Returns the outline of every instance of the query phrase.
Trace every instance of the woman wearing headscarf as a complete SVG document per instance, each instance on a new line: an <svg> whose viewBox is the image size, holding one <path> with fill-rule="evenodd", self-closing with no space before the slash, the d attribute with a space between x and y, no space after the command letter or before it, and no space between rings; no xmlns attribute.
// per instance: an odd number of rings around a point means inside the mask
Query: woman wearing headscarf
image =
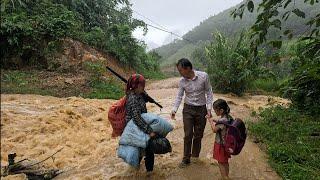
<svg viewBox="0 0 320 180"><path fill-rule="evenodd" d="M145 91L145 79L142 75L138 74L133 74L128 80L126 88L126 95L127 99L126 106L126 122L133 120L136 125L145 133L149 135L152 138L156 136L155 132L153 130L150 126L151 125L147 124L141 116L142 113L147 113L146 102L143 96L143 95ZM149 145L148 145L145 150L145 166L147 170L147 172L149 172L153 171L154 161L154 155L153 151ZM140 162L142 158L141 156L140 160Z"/></svg>

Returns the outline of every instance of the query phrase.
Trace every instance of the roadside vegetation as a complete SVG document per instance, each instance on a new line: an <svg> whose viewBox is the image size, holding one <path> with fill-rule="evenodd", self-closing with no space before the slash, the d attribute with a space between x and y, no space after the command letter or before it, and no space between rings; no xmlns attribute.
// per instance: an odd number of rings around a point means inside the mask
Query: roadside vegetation
<svg viewBox="0 0 320 180"><path fill-rule="evenodd" d="M61 60L61 55L67 47L64 46L65 39L71 39L88 45L102 53L117 59L119 66L125 67L139 73L144 74L147 78L158 79L164 78L164 75L160 72L159 63L160 56L154 52L147 52L145 43L132 37L132 32L138 28L143 28L147 33L147 27L144 22L133 18L132 16L131 3L127 0L116 0L106 1L102 0L92 1L88 0L72 1L50 0L41 1L17 0L10 1L6 0L1 0L1 24L0 33L1 41L0 46L1 52L1 60L0 62L3 75L1 75L1 93L29 93L58 96L80 95L91 98L117 98L123 95L122 83L111 80L105 80L97 79L92 71L87 71L82 75L92 74L85 77L86 81L81 88L71 85L64 89L59 87L46 89L48 86L41 85L44 80L36 76L40 76L42 71L46 71L53 76L72 76L68 73L72 73L76 76L83 72L81 68L75 70L73 66L68 67Z"/></svg>
<svg viewBox="0 0 320 180"><path fill-rule="evenodd" d="M293 43L289 40L290 47L284 49L285 38L267 39L268 33L274 28L281 30L283 23L285 23L289 16L296 16L296 18L304 19L309 12L302 11L298 8L293 8L295 1L277 1L265 0L255 5L254 1L249 0L245 2L237 9L233 11L234 17L242 17L243 12L247 10L251 12L258 7L262 9L259 13L256 21L251 28L250 43L251 51L254 55L254 57L258 57L262 46L266 44L272 47L271 51L266 54L271 64L268 69L275 75L275 80L281 83L268 86L274 90L278 90L280 96L291 99L291 105L288 107L278 106L265 109L259 114L260 121L250 124L249 128L249 132L256 137L266 146L266 150L269 156L271 166L276 170L283 179L319 179L320 175L320 159L318 158L320 143L320 82L320 16L319 12L305 22L309 27L308 33L302 35ZM283 36L290 40L293 36L293 29L284 29ZM305 0L304 3L311 6L318 5L319 1ZM279 14L279 8L285 9L285 14ZM257 87L264 87L265 83L261 83ZM259 83L260 79L254 81L255 84Z"/></svg>

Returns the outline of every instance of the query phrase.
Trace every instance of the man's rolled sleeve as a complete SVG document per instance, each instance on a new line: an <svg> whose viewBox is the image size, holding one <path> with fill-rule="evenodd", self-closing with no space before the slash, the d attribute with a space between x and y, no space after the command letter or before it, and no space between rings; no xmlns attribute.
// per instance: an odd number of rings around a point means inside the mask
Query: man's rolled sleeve
<svg viewBox="0 0 320 180"><path fill-rule="evenodd" d="M210 110L212 109L213 97L212 86L211 86L208 74L206 74L205 88L207 99L206 97L206 101L207 109Z"/></svg>

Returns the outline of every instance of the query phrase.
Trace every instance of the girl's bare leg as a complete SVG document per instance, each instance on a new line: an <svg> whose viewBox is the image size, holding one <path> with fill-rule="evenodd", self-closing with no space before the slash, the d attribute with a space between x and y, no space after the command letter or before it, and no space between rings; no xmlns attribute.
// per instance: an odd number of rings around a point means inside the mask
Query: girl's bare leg
<svg viewBox="0 0 320 180"><path fill-rule="evenodd" d="M219 163L219 167L221 175L223 179L229 179L229 163Z"/></svg>

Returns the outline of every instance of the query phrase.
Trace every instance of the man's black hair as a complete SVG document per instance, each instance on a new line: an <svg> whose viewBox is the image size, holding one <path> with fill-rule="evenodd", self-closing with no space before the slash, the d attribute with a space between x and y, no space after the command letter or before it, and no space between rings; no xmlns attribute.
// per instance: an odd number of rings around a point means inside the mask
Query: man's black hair
<svg viewBox="0 0 320 180"><path fill-rule="evenodd" d="M192 68L192 64L187 58L183 58L179 60L176 65L177 67L180 66L185 69L185 68L190 67L191 70Z"/></svg>

